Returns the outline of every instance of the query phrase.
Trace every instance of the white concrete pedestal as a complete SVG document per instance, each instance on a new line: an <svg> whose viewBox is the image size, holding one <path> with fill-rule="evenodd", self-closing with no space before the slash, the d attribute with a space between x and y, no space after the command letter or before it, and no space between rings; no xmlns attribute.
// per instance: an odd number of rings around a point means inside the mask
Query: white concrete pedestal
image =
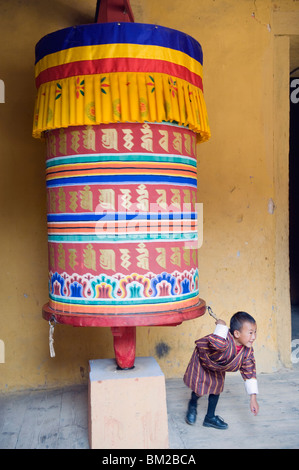
<svg viewBox="0 0 299 470"><path fill-rule="evenodd" d="M89 440L91 449L168 449L168 428L165 383L165 377L154 357L140 357L135 359L135 367L130 370L117 370L115 359L102 359L89 361L90 368L89 381Z"/></svg>

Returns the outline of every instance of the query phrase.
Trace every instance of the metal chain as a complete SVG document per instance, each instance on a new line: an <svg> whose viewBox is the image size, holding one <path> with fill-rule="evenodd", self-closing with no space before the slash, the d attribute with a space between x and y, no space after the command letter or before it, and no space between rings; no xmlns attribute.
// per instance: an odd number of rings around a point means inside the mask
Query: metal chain
<svg viewBox="0 0 299 470"><path fill-rule="evenodd" d="M49 324L49 343L50 357L55 357L54 342L54 326L56 322L54 317L53 322L53 324L52 324L50 319Z"/></svg>
<svg viewBox="0 0 299 470"><path fill-rule="evenodd" d="M207 306L208 313L217 321L218 319L217 317L212 310L213 309L209 306Z"/></svg>

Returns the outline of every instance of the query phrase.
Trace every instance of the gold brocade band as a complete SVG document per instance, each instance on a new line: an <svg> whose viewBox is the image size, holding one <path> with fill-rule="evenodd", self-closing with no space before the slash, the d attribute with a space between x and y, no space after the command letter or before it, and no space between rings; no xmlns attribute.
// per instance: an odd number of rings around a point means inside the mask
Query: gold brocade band
<svg viewBox="0 0 299 470"><path fill-rule="evenodd" d="M185 80L162 73L119 72L113 73L73 76L41 84L38 90L35 106L33 128L33 137L41 138L44 131L78 125L95 125L122 122L173 122L187 127L196 133L198 142L202 142L210 139L210 131L204 97L201 89Z"/></svg>

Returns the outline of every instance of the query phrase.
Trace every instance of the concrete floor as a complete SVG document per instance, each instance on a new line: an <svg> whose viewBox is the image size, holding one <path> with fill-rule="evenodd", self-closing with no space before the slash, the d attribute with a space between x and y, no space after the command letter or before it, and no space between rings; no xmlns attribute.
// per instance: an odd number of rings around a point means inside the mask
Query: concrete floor
<svg viewBox="0 0 299 470"><path fill-rule="evenodd" d="M216 412L229 424L229 429L222 431L203 427L202 422L206 411L207 397L200 398L197 423L193 426L187 425L185 421L185 414L190 392L180 379L171 379L166 381L169 439L170 449L299 449L299 362L294 362L292 370L284 370L270 374L262 374L258 375L259 393L258 400L260 407L259 415L255 417L250 413L248 396L245 392L243 381L239 373L227 374L224 390L220 397ZM88 449L88 418L87 385L57 390L42 390L0 395L0 449ZM293 316L292 335L294 340L299 338L299 308ZM293 356L299 359L299 351Z"/></svg>

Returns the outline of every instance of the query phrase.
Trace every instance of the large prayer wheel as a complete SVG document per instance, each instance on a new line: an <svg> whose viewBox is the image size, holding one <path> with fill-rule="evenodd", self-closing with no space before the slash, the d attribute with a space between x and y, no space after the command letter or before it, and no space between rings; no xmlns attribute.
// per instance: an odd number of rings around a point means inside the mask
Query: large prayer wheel
<svg viewBox="0 0 299 470"><path fill-rule="evenodd" d="M34 137L45 139L47 148L46 173L48 204L49 289L49 301L43 308L44 319L77 326L112 326L117 364L122 368L132 367L135 356L135 330L137 325L176 325L185 320L198 317L205 312L205 302L200 298L197 250L198 231L196 198L197 186L196 143L206 141L210 136L202 84L202 52L200 44L188 35L161 26L130 23L100 23L68 28L45 36L36 46L36 79L37 93L33 130Z"/></svg>

